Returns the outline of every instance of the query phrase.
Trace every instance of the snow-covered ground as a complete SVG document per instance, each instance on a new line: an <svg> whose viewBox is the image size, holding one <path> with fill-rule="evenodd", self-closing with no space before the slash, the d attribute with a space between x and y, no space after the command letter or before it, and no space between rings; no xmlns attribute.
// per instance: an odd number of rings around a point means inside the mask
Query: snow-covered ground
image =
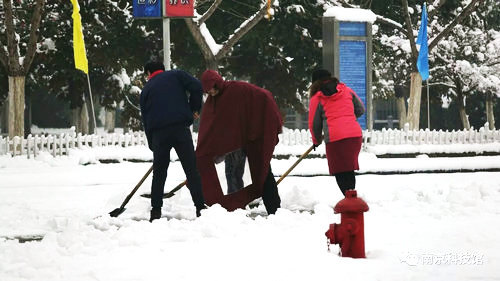
<svg viewBox="0 0 500 281"><path fill-rule="evenodd" d="M369 153L360 154L361 175L357 176L357 194L368 203L370 209L365 215L366 259L339 258L337 245L331 245L328 253L325 232L331 223L340 223L340 215L334 214L332 208L342 197L334 178L327 175L327 159L317 158L304 160L278 185L283 207L274 215L266 217L264 207L228 212L218 206L212 206L196 218L188 190L184 187L173 197L164 201L163 218L149 224L149 201L139 196L150 188L150 176L129 203L125 212L117 218L111 218L106 214L118 207L149 168L152 163L132 163L122 159L152 159L146 147L108 148L72 150L70 156L54 158L44 152L34 160L18 157L0 156L0 280L48 280L52 281L109 280L314 280L500 280L500 250L500 172L492 172L385 175L368 174L375 172L411 172L434 170L449 171L500 168L500 156L487 156L456 158L429 158L424 155L409 159L380 159ZM177 160L170 165L166 192L186 179ZM271 165L277 178L297 160L296 156L281 160L273 159ZM277 153L301 155L308 147L277 147ZM114 164L100 164L98 158L122 161ZM321 153L322 145L314 153Z"/></svg>

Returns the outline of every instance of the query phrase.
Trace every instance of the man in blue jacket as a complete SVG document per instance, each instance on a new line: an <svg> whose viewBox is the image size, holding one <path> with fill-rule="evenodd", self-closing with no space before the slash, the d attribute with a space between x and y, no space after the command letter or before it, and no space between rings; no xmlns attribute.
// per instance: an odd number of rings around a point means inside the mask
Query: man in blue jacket
<svg viewBox="0 0 500 281"><path fill-rule="evenodd" d="M190 191L192 199L196 208L196 214L200 217L200 210L206 208L202 192L201 179L197 169L192 137L189 127L199 115L202 101L202 87L200 81L186 72L179 70L173 70L165 71L164 65L159 62L148 62L143 69L149 78L140 95L140 103L142 118L149 147L153 152L153 177L151 191L151 203L152 207L150 221L160 218L163 201L164 186L170 159L170 150L174 148L180 160L187 178L187 185Z"/></svg>

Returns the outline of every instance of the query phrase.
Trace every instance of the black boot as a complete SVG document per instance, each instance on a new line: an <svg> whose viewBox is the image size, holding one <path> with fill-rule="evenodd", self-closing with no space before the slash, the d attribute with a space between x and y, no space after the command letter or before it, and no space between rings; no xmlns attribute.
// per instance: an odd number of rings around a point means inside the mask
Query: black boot
<svg viewBox="0 0 500 281"><path fill-rule="evenodd" d="M262 198L268 215L275 214L278 208L280 208L281 199L280 199L277 187L277 184L271 171L270 169L266 179L264 183L263 192Z"/></svg>
<svg viewBox="0 0 500 281"><path fill-rule="evenodd" d="M207 206L205 205L201 205L203 206L196 207L196 216L199 217L201 216L201 210L206 209L207 209Z"/></svg>
<svg viewBox="0 0 500 281"><path fill-rule="evenodd" d="M151 222L156 219L160 219L161 217L162 211L161 213L161 208L152 208L151 212L150 213L150 219L149 221Z"/></svg>

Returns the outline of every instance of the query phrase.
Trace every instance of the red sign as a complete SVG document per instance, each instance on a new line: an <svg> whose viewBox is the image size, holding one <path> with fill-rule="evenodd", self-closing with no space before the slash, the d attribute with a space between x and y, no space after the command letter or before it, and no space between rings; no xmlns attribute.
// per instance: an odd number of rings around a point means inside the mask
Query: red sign
<svg viewBox="0 0 500 281"><path fill-rule="evenodd" d="M165 0L165 16L168 17L194 17L194 0Z"/></svg>

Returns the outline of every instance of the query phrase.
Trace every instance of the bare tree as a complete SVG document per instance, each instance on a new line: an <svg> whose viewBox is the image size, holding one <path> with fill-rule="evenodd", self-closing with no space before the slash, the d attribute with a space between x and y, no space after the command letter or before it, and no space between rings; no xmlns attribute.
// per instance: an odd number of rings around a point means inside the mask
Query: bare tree
<svg viewBox="0 0 500 281"><path fill-rule="evenodd" d="M36 0L31 19L28 41L25 49L21 50L22 43L20 38L17 34L15 28L15 20L13 10L12 0L3 0L5 30L6 34L6 44L0 40L0 62L7 71L9 84L8 111L8 129L10 137L19 136L24 136L24 111L25 89L25 78L33 61L37 47L39 24L40 26L42 12L45 4L45 0Z"/></svg>

